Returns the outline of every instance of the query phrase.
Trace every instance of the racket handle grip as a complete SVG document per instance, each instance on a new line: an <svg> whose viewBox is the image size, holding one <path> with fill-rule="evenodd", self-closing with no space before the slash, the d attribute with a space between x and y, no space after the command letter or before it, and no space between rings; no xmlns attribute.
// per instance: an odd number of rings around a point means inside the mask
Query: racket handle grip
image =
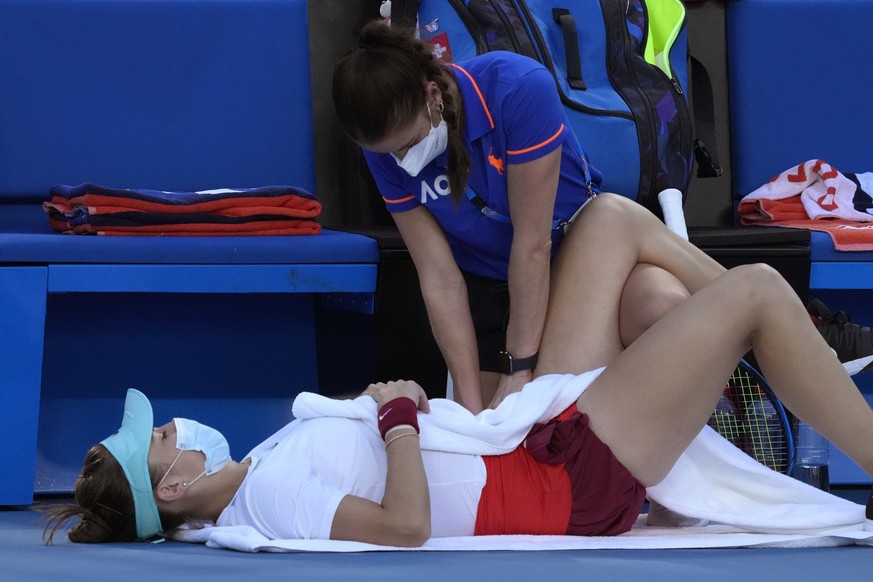
<svg viewBox="0 0 873 582"><path fill-rule="evenodd" d="M658 198L666 226L672 231L688 241L688 236L682 204L682 194L678 189L672 188L668 188L659 193Z"/></svg>

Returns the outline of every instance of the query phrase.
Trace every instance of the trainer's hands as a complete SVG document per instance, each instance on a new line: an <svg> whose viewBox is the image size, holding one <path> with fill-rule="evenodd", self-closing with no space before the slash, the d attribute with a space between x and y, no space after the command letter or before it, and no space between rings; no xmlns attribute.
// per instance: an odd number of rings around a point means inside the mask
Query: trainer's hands
<svg viewBox="0 0 873 582"><path fill-rule="evenodd" d="M362 394L370 396L375 400L379 409L386 403L398 397L407 397L414 401L417 405L418 410L428 414L429 410L429 403L425 392L421 386L414 381L400 380L383 383L378 383L370 384Z"/></svg>
<svg viewBox="0 0 873 582"><path fill-rule="evenodd" d="M532 370L523 370L511 375L501 374L497 390L491 402L489 404L487 408L496 409L505 398L511 394L521 391L525 384L532 380Z"/></svg>

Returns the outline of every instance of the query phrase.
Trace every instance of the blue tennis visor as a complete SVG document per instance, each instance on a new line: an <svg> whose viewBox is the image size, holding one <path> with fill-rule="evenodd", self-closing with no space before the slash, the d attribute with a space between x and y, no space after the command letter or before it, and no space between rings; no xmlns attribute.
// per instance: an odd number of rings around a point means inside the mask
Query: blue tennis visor
<svg viewBox="0 0 873 582"><path fill-rule="evenodd" d="M153 410L148 398L138 390L128 389L125 402L122 423L117 432L100 443L107 448L121 466L130 486L134 502L137 538L148 541L163 531L153 492L147 460L153 428Z"/></svg>

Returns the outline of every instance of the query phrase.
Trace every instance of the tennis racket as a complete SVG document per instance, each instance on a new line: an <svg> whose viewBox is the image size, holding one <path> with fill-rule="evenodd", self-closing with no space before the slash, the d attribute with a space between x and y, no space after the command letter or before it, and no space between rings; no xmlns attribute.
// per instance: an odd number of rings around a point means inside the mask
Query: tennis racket
<svg viewBox="0 0 873 582"><path fill-rule="evenodd" d="M764 465L783 474L790 474L794 461L794 440L789 418L782 404L775 396L764 379L753 367L743 360L732 374L710 419L707 424L733 444Z"/></svg>

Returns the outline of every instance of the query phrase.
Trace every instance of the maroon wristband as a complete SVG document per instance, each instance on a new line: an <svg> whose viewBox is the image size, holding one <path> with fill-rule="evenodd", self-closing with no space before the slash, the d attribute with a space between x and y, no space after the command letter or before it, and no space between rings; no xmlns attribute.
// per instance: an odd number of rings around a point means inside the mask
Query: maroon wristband
<svg viewBox="0 0 873 582"><path fill-rule="evenodd" d="M383 441L387 432L394 427L401 425L412 425L417 434L419 431L417 416L417 405L413 400L407 397L398 397L386 403L379 409L378 416L378 427Z"/></svg>

